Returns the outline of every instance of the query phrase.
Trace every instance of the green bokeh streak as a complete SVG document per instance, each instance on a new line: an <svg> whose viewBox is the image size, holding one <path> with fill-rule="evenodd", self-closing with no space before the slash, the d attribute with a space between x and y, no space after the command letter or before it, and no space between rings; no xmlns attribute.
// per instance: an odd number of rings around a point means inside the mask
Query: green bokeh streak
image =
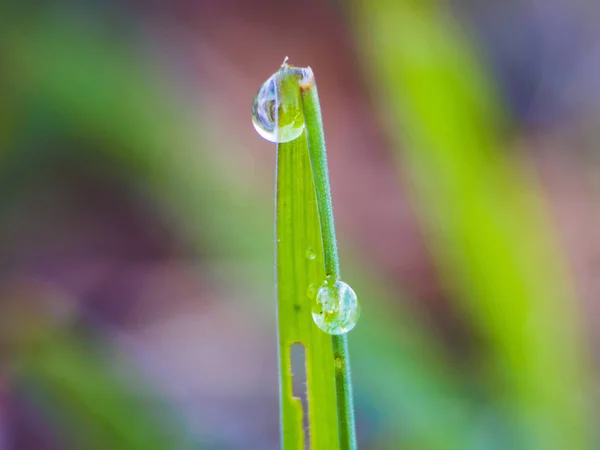
<svg viewBox="0 0 600 450"><path fill-rule="evenodd" d="M305 132L300 138L288 143L278 145L277 154L276 246L277 292L282 419L282 443L284 449L304 449L302 421L302 411L299 399L293 397L290 352L291 345L301 343L306 349L306 374L309 405L309 420L311 449L338 449L337 418L335 403L335 387L333 367L333 356L330 336L318 329L312 320L311 311L311 301L308 295L309 285L319 287L324 278L323 256L314 187L308 154ZM312 260L306 257L308 247L314 250L316 258Z"/></svg>
<svg viewBox="0 0 600 450"><path fill-rule="evenodd" d="M492 405L508 414L515 427L516 448L539 449L591 448L586 401L581 394L589 389L582 344L577 328L580 324L573 309L574 298L554 248L544 212L532 186L526 184L500 151L498 104L460 34L436 8L393 1L371 2L359 1L357 15L360 42L372 65L373 80L392 115L390 122L393 137L406 145L401 167L413 176L423 220L430 231L432 248L436 253L444 281L454 290L456 300L480 335L485 338L488 349L480 368Z"/></svg>
<svg viewBox="0 0 600 450"><path fill-rule="evenodd" d="M165 404L151 394L150 387L134 376L133 368L122 361L117 371L115 361L105 361L102 354L85 338L78 334L61 330L45 334L37 342L22 350L15 362L15 373L24 391L40 397L42 408L47 414L49 422L60 428L68 423L69 434L66 440L73 448L129 450L179 450L204 448L197 442L192 444L192 440L176 422L174 417Z"/></svg>

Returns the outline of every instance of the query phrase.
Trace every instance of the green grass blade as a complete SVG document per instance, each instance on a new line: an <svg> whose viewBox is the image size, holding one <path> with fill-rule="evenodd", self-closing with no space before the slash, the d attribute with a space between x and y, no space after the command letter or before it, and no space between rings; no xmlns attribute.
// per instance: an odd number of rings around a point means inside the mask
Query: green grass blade
<svg viewBox="0 0 600 450"><path fill-rule="evenodd" d="M277 288L282 428L282 447L286 450L305 450L301 401L293 396L290 349L296 343L303 344L305 351L311 449L338 449L338 442L333 355L330 336L317 328L312 319L309 291L318 288L325 277L320 227L313 180L307 146L306 136L304 132L300 138L288 143L278 145L277 152L276 237L276 251ZM307 251L315 255L314 260L307 256Z"/></svg>
<svg viewBox="0 0 600 450"><path fill-rule="evenodd" d="M316 83L311 69L308 68L309 77L301 87L301 96L305 122L308 146L316 195L317 206L322 236L322 244L324 255L324 264L326 277L332 275L337 279L341 279L331 196L322 118ZM342 449L356 449L355 423L349 353L348 348L347 335L332 335L332 343L334 356L336 396L340 445Z"/></svg>
<svg viewBox="0 0 600 450"><path fill-rule="evenodd" d="M298 431L303 423L299 400L290 396L291 376L286 369L290 360L290 347L296 343L302 344L306 350L306 363L308 402L308 420L310 435L310 449L356 449L356 442L353 404L347 341L346 336L331 336L323 332L312 322L313 297L324 282L326 276L340 279L340 275L321 114L315 80L311 69L293 68L284 63L275 76L279 106L274 126L277 131L280 124L295 123L300 113L304 116L305 132L291 143L278 145L276 220L278 306L279 320L283 442L284 448L305 448L304 435Z"/></svg>

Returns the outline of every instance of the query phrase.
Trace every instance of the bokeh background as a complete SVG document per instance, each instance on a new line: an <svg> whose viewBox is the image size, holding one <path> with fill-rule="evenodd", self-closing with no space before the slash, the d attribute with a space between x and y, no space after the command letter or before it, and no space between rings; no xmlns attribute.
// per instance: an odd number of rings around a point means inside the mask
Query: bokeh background
<svg viewBox="0 0 600 450"><path fill-rule="evenodd" d="M288 55L292 64L314 68L322 103L343 274L362 300L363 317L349 337L354 377L358 437L361 449L582 449L600 449L597 430L600 267L600 3L593 0L426 1L396 0L304 0L9 1L0 3L0 450L75 449L279 449L277 353L273 277L273 195L276 147L254 133L249 106L259 86Z"/></svg>

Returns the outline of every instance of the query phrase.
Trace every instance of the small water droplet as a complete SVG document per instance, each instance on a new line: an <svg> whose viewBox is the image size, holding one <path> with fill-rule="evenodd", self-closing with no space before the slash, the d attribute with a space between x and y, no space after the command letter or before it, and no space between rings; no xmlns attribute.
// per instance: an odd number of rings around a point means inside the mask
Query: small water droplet
<svg viewBox="0 0 600 450"><path fill-rule="evenodd" d="M317 292L317 288L314 284L310 284L307 289L307 296L310 300L314 300L316 296Z"/></svg>
<svg viewBox="0 0 600 450"><path fill-rule="evenodd" d="M304 132L304 118L301 104L299 83L306 77L306 69L290 66L284 61L279 71L270 77L259 89L254 99L252 107L252 120L254 127L261 137L271 142L278 143L284 143L297 139Z"/></svg>
<svg viewBox="0 0 600 450"><path fill-rule="evenodd" d="M354 328L360 316L360 306L355 293L351 287L345 282L328 277L316 293L316 297L313 303L312 314L314 322L319 328L325 332L333 335L337 335L346 333Z"/></svg>
<svg viewBox="0 0 600 450"><path fill-rule="evenodd" d="M308 247L306 250L305 257L306 255L306 259L311 261L316 259L316 253L312 247Z"/></svg>

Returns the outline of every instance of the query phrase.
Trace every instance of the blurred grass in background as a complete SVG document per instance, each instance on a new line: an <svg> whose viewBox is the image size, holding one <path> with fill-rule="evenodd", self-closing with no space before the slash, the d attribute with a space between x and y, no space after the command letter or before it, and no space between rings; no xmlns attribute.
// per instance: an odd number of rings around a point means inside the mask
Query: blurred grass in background
<svg viewBox="0 0 600 450"><path fill-rule="evenodd" d="M600 34L589 23L600 8L591 2L486 2L487 8L467 2L307 2L239 1L205 2L61 2L50 5L0 5L0 293L0 449L133 448L269 449L278 447L278 398L273 277L273 201L274 149L253 133L249 108L256 89L288 54L295 65L311 65L319 81L344 273L363 303L362 319L350 336L360 448L367 449L595 449L592 422L596 404L597 255L600 247L596 155Z"/></svg>

